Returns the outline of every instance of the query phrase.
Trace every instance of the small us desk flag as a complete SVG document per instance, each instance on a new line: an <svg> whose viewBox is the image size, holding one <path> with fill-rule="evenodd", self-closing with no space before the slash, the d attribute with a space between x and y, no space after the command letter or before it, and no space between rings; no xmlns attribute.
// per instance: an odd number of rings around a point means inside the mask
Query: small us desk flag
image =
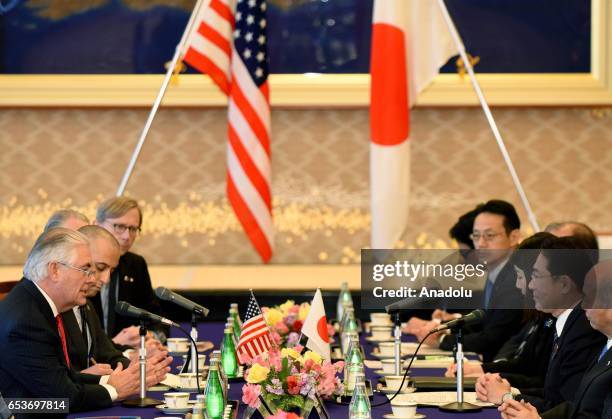
<svg viewBox="0 0 612 419"><path fill-rule="evenodd" d="M228 132L226 193L235 213L245 232L263 261L267 263L272 256L274 233L272 218L270 138L270 116L266 20L267 4L265 0L237 0L235 12L231 0L210 0L201 7L185 46L183 60L199 71L208 74L217 85L228 97Z"/></svg>
<svg viewBox="0 0 612 419"><path fill-rule="evenodd" d="M251 294L241 331L240 338L236 349L238 358L241 364L245 363L249 360L260 354L268 351L272 347L269 328L265 321L264 317L252 291Z"/></svg>

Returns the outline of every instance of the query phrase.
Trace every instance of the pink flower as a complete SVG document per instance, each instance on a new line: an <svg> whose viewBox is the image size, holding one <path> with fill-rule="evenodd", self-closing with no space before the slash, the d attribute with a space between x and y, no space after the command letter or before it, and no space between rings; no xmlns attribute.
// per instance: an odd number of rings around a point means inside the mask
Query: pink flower
<svg viewBox="0 0 612 419"><path fill-rule="evenodd" d="M275 415L271 415L266 417L266 419L304 419L294 413L291 413L285 412L279 409L276 413Z"/></svg>
<svg viewBox="0 0 612 419"><path fill-rule="evenodd" d="M268 358L269 366L278 372L280 372L282 368L282 358L280 352L277 350L270 350L268 353Z"/></svg>
<svg viewBox="0 0 612 419"><path fill-rule="evenodd" d="M308 359L304 364L304 370L305 372L309 372L313 367L315 364L313 360L312 359Z"/></svg>
<svg viewBox="0 0 612 419"><path fill-rule="evenodd" d="M274 327L279 334L282 335L289 333L289 330L287 326L284 322L280 321L274 325Z"/></svg>
<svg viewBox="0 0 612 419"><path fill-rule="evenodd" d="M282 338L279 333L275 330L271 330L270 333L270 335L274 344L277 346L280 346L282 342Z"/></svg>
<svg viewBox="0 0 612 419"><path fill-rule="evenodd" d="M247 384L242 387L242 401L249 406L256 409L259 407L260 403L259 397L261 393L261 386L257 384Z"/></svg>

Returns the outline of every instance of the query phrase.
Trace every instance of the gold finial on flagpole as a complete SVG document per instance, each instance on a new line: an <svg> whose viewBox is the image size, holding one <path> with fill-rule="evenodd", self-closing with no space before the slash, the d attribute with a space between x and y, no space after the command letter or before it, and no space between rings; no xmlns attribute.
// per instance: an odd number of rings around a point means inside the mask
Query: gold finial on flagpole
<svg viewBox="0 0 612 419"><path fill-rule="evenodd" d="M180 73L185 73L186 71L186 67L182 59L178 60L172 72L172 75L170 80L170 84L176 87L179 83L179 77ZM171 65L171 61L167 61L164 66L167 71L170 65Z"/></svg>
<svg viewBox="0 0 612 419"><path fill-rule="evenodd" d="M458 57L456 61L456 63L457 71L461 79L463 79L467 73L467 71L465 65L462 58ZM478 56L472 56L471 54L467 54L468 58L469 61L472 66L473 67L479 63L480 61L480 57Z"/></svg>

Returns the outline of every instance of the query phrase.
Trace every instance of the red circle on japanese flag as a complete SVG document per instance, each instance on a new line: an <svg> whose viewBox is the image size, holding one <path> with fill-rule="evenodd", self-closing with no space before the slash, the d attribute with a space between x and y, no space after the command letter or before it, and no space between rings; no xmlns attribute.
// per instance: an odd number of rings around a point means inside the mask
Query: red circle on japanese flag
<svg viewBox="0 0 612 419"><path fill-rule="evenodd" d="M317 324L317 331L319 335L319 336L325 343L329 343L329 337L327 327L326 316L322 316L319 320Z"/></svg>

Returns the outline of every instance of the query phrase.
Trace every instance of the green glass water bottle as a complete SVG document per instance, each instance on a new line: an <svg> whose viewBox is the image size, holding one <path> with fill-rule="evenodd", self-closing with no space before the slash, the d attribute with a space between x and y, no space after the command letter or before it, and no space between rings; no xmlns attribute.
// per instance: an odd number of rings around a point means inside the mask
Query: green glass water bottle
<svg viewBox="0 0 612 419"><path fill-rule="evenodd" d="M221 350L221 364L228 378L235 378L238 374L238 366L239 366L234 342L234 338L232 328L226 327L224 331L224 338Z"/></svg>
<svg viewBox="0 0 612 419"><path fill-rule="evenodd" d="M348 282L342 282L337 304L337 310L336 317L339 322L343 318L346 307L350 305L351 307L353 304L352 297L348 286Z"/></svg>
<svg viewBox="0 0 612 419"><path fill-rule="evenodd" d="M225 400L228 400L229 381L221 363L221 350L214 350L211 355L210 360L210 366L217 365L219 374L224 392L224 396Z"/></svg>
<svg viewBox="0 0 612 419"><path fill-rule="evenodd" d="M217 365L212 365L209 370L206 387L205 394L206 411L209 419L222 419L225 408L224 392L223 391L218 369Z"/></svg>
<svg viewBox="0 0 612 419"><path fill-rule="evenodd" d="M233 320L234 334L236 338L237 342L239 340L242 327L242 322L240 318L239 312L238 305L237 303L232 303L230 307L230 315L232 316Z"/></svg>
<svg viewBox="0 0 612 419"><path fill-rule="evenodd" d="M371 419L371 408L368 396L367 396L365 384L365 374L361 373L357 373L355 379L355 387L349 407L349 419Z"/></svg>
<svg viewBox="0 0 612 419"><path fill-rule="evenodd" d="M359 344L358 336L355 334L350 337L350 341L345 356L345 368L344 381L346 393L350 394L354 391L356 374L364 372L364 358Z"/></svg>

